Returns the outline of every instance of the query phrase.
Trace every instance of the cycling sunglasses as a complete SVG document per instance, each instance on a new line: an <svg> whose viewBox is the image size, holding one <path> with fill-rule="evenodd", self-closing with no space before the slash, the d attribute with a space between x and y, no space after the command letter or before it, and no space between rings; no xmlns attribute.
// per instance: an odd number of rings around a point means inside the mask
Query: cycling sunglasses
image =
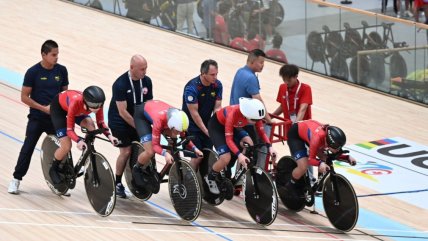
<svg viewBox="0 0 428 241"><path fill-rule="evenodd" d="M101 108L101 106L104 104L102 103L95 103L87 101L85 101L86 104L88 108L96 109Z"/></svg>

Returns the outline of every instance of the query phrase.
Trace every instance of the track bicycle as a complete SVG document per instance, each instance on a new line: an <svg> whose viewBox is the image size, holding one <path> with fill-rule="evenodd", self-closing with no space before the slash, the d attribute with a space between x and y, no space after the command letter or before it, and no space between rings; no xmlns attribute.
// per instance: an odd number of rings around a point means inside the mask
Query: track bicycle
<svg viewBox="0 0 428 241"><path fill-rule="evenodd" d="M296 185L298 198L293 198L284 187L287 180L290 180L292 171L297 165L291 156L283 156L278 162L277 167L276 184L280 198L288 210L299 212L306 206L310 207L313 206L314 210L310 213L317 213L315 210L315 194L317 190L322 190L323 205L327 216L331 224L337 229L347 232L352 230L355 226L358 220L359 210L358 200L354 189L349 181L342 175L335 172L333 162L335 160L342 154L349 151L341 150L337 153L329 153L325 163L328 165L329 169L326 173L319 175L315 183L311 186L308 173L303 177L297 181Z"/></svg>
<svg viewBox="0 0 428 241"><path fill-rule="evenodd" d="M204 196L204 200L208 203L215 206L220 205L225 199L230 201L233 197L234 191L234 186L243 175L243 184L242 191L244 195L244 199L247 210L251 217L256 223L267 226L273 223L276 218L278 209L277 192L270 175L264 169L257 166L257 157L259 153L269 154L260 151L260 147L265 146L265 144L257 144L251 147L248 143L244 143L244 147L246 150L245 155L249 158L248 167L244 168L241 164L240 168L236 172L233 178L229 179L223 170L220 174L218 183L220 194L214 194L209 191L209 187L205 181L203 182ZM207 163L210 168L218 158L218 154L213 151L208 149L204 149L204 159L202 163ZM203 178L208 172L208 168L204 168L201 164L200 173Z"/></svg>
<svg viewBox="0 0 428 241"><path fill-rule="evenodd" d="M49 188L57 195L63 195L70 189L74 189L76 184L76 179L84 174L84 183L87 196L90 203L95 211L100 215L104 217L110 215L114 209L116 201L114 174L110 165L106 158L100 153L95 150L94 145L95 138L107 140L97 136L107 130L104 127L96 130L90 131L82 127L82 131L85 135L84 141L87 145L87 149L84 149L75 166L73 163L71 152L60 162L60 174L62 181L60 184L54 185L50 176L49 171L52 165L55 151L59 148L60 144L59 139L54 135L50 135L46 136L42 144L41 161L44 178Z"/></svg>
<svg viewBox="0 0 428 241"><path fill-rule="evenodd" d="M179 216L186 221L195 221L200 214L202 201L202 193L197 175L190 165L187 160L181 157L180 152L193 154L195 153L180 147L181 146L186 146L192 137L188 136L179 141L175 138L167 137L168 145L162 145L163 148L170 152L174 158L174 162L171 164L166 164L160 172L157 171L156 161L154 157L151 160L147 165L143 167L147 172L157 176L160 183L168 182L169 195L173 206ZM139 142L132 142L132 148L131 155L125 167L125 177L128 187L135 197L141 200L147 201L153 195L153 189L144 188L136 185L132 175L132 168L137 163L138 155L144 151L143 145ZM156 187L156 194L160 187ZM163 178L168 174L168 179Z"/></svg>

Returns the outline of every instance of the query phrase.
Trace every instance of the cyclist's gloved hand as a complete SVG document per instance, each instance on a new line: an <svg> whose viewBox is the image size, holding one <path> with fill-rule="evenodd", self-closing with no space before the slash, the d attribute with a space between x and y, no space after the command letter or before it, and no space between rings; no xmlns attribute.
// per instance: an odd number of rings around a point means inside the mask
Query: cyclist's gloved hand
<svg viewBox="0 0 428 241"><path fill-rule="evenodd" d="M167 164L172 164L174 160L174 159L170 153L168 152L166 152L164 158L165 156L165 162L166 160Z"/></svg>
<svg viewBox="0 0 428 241"><path fill-rule="evenodd" d="M238 162L245 168L247 168L247 163L249 163L249 159L243 154L241 152L238 156Z"/></svg>
<svg viewBox="0 0 428 241"><path fill-rule="evenodd" d="M79 142L77 143L77 147L79 150L83 150L87 148L87 146L83 139L79 140Z"/></svg>
<svg viewBox="0 0 428 241"><path fill-rule="evenodd" d="M115 137L113 135L109 135L108 137L111 143L115 146L119 144L119 140Z"/></svg>
<svg viewBox="0 0 428 241"><path fill-rule="evenodd" d="M270 152L272 162L274 166L276 166L276 162L277 154L276 150L271 146L270 148L269 146L269 154Z"/></svg>
<svg viewBox="0 0 428 241"><path fill-rule="evenodd" d="M351 166L355 166L356 165L356 161L355 158L354 158L350 156L349 157L348 161Z"/></svg>
<svg viewBox="0 0 428 241"><path fill-rule="evenodd" d="M194 151L197 156L199 157L203 157L203 152L196 148Z"/></svg>
<svg viewBox="0 0 428 241"><path fill-rule="evenodd" d="M324 173L329 170L329 168L327 164L324 162L322 160L318 168L319 173Z"/></svg>

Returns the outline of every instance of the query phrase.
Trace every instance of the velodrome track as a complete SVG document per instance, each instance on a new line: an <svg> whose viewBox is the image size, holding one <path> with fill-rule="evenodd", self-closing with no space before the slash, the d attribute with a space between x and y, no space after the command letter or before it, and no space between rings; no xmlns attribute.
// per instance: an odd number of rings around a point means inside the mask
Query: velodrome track
<svg viewBox="0 0 428 241"><path fill-rule="evenodd" d="M130 57L137 52L143 54L149 62L148 75L154 80L154 94L156 99L161 99L177 106L181 105L182 88L187 81L198 74L200 63L209 57L219 62L219 78L224 84L224 106L228 103L231 81L236 70L245 64L246 55L210 45L109 15L56 0L34 1L1 1L0 38L0 138L2 146L0 151L3 162L1 167L0 196L0 238L7 240L136 240L257 240L261 239L272 240L382 240L427 239L427 209L399 199L400 194L364 197L364 195L377 193L372 186L355 185L361 207L359 223L352 232L345 234L333 229L324 215L314 215L305 210L297 214L289 212L281 204L278 217L272 225L266 228L254 225L245 208L242 198L237 198L218 207L204 205L200 217L192 224L177 219L164 184L159 194L145 203L135 200L118 200L113 214L106 218L99 217L92 210L87 200L81 180L70 197L58 197L52 194L44 182L40 166L39 149L34 152L31 168L21 185L22 193L18 196L7 194L7 188L24 136L28 108L20 102L20 88L25 70L40 60L40 45L47 39L52 38L60 44L60 63L66 65L70 73L70 89L82 89L90 84L99 84L111 97L111 86L115 79L128 68ZM428 145L427 125L428 113L426 108L304 72L298 78L312 86L314 99L314 118L327 123L334 123L346 131L350 145L390 137L402 137L424 146ZM270 111L277 107L275 101L277 89L281 81L277 75L280 65L266 61L265 69L260 75L262 94ZM97 142L96 149L104 154L113 167L118 152L107 143ZM418 182L420 190L427 189L428 178L422 175L416 181L411 175L401 182ZM416 199L428 198L427 191L405 194ZM275 144L281 156L288 154L287 148L281 144ZM318 206L322 212L322 205L318 202ZM80 153L74 152L76 158Z"/></svg>

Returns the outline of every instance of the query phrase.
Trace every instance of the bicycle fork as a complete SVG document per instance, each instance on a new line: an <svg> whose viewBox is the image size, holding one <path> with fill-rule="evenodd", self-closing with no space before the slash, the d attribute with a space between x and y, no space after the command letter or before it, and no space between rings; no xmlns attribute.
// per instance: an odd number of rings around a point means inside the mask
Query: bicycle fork
<svg viewBox="0 0 428 241"><path fill-rule="evenodd" d="M90 159L93 171L91 172L93 172L92 175L93 173L92 179L92 183L94 187L98 187L100 183L99 181L99 177L98 175L96 161L95 156L92 152L90 155Z"/></svg>

